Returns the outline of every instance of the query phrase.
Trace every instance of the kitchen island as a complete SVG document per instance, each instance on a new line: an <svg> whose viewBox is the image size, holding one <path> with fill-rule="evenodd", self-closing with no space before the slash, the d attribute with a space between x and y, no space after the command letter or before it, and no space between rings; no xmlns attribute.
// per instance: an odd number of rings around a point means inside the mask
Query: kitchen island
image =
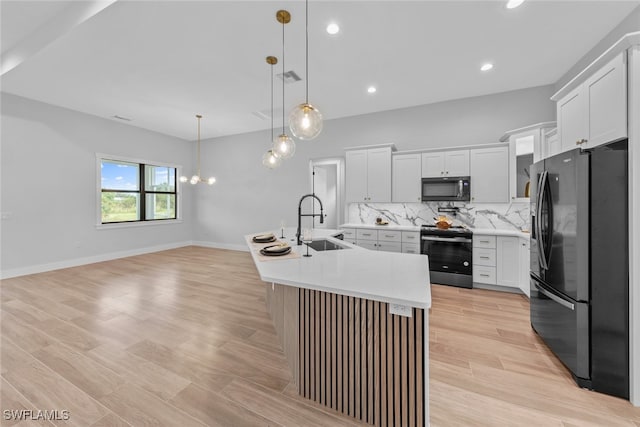
<svg viewBox="0 0 640 427"><path fill-rule="evenodd" d="M254 245L251 234L245 237L261 279L266 282L266 302L281 344L290 366L299 394L316 402L373 425L419 426L428 425L428 312L431 302L427 256L371 251L331 237L339 234L339 230L314 229L314 241L325 240L342 249L321 251L309 250L311 257L300 256L308 250L305 245L295 246L295 229L285 229L285 238L277 239L292 244L292 255L280 259L263 257L258 250L265 245Z"/></svg>

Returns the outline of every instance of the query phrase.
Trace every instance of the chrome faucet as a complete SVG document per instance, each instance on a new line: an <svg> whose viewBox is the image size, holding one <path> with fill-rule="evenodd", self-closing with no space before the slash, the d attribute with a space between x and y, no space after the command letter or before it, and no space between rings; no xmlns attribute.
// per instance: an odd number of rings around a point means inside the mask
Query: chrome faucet
<svg viewBox="0 0 640 427"><path fill-rule="evenodd" d="M322 201L314 194L307 194L302 196L299 202L298 211L298 223L296 235L297 241L297 245L301 245L301 217L306 216L314 217L318 216L321 217L319 221L322 225L324 221L323 208ZM302 202L309 197L315 198L319 202L320 206L320 214L302 214Z"/></svg>

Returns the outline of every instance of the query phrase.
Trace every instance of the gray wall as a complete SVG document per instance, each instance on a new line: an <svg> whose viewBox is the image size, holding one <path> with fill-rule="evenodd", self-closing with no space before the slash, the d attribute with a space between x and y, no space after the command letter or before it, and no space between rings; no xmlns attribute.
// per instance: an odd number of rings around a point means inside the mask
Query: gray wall
<svg viewBox="0 0 640 427"><path fill-rule="evenodd" d="M549 99L555 88L550 85L490 95L326 121L321 135L314 141L298 142L295 157L285 162L279 169L268 170L261 165L261 156L270 146L270 131L265 131L212 139L203 141L203 174L214 173L219 180L214 188L202 188L197 190L194 236L195 241L214 243L242 248L242 235L258 231L278 228L281 220L292 226L296 223L297 202L300 196L311 189L308 177L309 159L342 156L346 147L394 142L398 150L451 147L465 145L495 143L505 131L540 122L555 120L555 105Z"/></svg>
<svg viewBox="0 0 640 427"><path fill-rule="evenodd" d="M190 169L192 156L186 142L172 137L4 93L2 93L1 148L1 209L4 215L1 226L1 258L0 269L5 277L20 274L25 274L133 254L190 242L192 237L192 193L185 192L182 206L185 212L183 223L112 229L97 229L97 188L96 153L185 165Z"/></svg>
<svg viewBox="0 0 640 427"><path fill-rule="evenodd" d="M556 91L561 88L586 67L623 36L628 33L640 31L640 6L638 6L617 26L609 33L585 55L559 79L555 86Z"/></svg>

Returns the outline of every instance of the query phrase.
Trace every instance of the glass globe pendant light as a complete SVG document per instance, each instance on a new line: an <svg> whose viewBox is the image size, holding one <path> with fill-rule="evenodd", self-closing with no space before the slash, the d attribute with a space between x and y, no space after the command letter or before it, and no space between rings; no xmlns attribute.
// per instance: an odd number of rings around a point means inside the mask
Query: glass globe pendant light
<svg viewBox="0 0 640 427"><path fill-rule="evenodd" d="M179 181L183 183L189 182L190 184L195 185L199 183L205 183L209 185L213 185L216 181L216 177L210 177L206 179L201 178L201 154L200 131L200 121L203 116L198 114L196 117L198 122L197 131L197 174L190 177L184 176L180 176Z"/></svg>
<svg viewBox="0 0 640 427"><path fill-rule="evenodd" d="M281 165L281 161L282 161L280 157L276 155L272 149L270 149L263 155L262 162L263 166L264 166L270 169L274 169Z"/></svg>
<svg viewBox="0 0 640 427"><path fill-rule="evenodd" d="M262 157L262 165L270 169L274 169L281 165L281 157L277 155L273 149L269 149ZM274 136L273 115L273 67L278 61L276 57L272 56L266 56L266 62L270 65L271 73L271 139L272 141Z"/></svg>
<svg viewBox="0 0 640 427"><path fill-rule="evenodd" d="M286 134L285 129L284 104L285 104L285 84L284 80L285 68L284 55L285 29L285 24L289 23L291 19L291 16L289 12L285 10L279 10L276 15L277 20L282 24L282 68L283 72L282 93L282 133L275 139L272 138L273 142L273 151L275 155L283 159L289 159L294 155L296 147L294 140Z"/></svg>
<svg viewBox="0 0 640 427"><path fill-rule="evenodd" d="M323 119L322 115L318 109L309 103L308 96L309 89L308 66L309 49L308 46L308 0L305 0L305 34L306 46L305 61L306 59L305 68L306 98L304 103L300 104L293 109L289 116L289 124L292 134L296 137L302 140L311 140L317 137L322 130L323 124Z"/></svg>

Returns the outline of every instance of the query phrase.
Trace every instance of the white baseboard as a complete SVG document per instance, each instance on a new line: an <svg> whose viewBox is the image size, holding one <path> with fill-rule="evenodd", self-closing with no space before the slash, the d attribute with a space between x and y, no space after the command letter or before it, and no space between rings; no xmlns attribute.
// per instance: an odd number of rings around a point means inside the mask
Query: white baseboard
<svg viewBox="0 0 640 427"><path fill-rule="evenodd" d="M193 241L191 245L211 248L233 250L247 252L250 250L246 245L242 244L234 244L214 242L198 241Z"/></svg>
<svg viewBox="0 0 640 427"><path fill-rule="evenodd" d="M55 270L73 267L100 262L161 251L194 245L193 241L186 241L184 242L178 242L167 244L141 248L131 250L114 252L88 257L78 258L51 263L37 265L0 271L0 279L8 279L14 277L40 273Z"/></svg>

